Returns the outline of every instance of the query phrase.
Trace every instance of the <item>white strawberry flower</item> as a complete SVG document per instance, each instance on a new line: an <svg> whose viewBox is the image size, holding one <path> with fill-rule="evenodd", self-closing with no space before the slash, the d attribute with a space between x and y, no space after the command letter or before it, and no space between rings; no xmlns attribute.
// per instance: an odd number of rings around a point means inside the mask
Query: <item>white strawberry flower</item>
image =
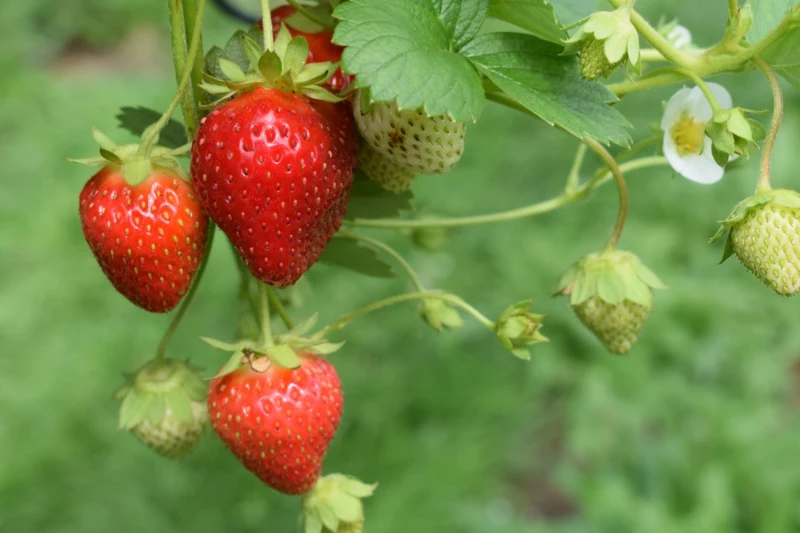
<svg viewBox="0 0 800 533"><path fill-rule="evenodd" d="M710 103L699 87L679 89L667 103L661 123L661 128L664 132L663 151L669 163L675 171L691 181L704 184L712 184L723 178L724 168L715 162L712 152L712 140L705 132L706 124L712 119L713 111ZM732 108L732 98L726 89L719 84L707 83L720 108L727 109Z"/></svg>

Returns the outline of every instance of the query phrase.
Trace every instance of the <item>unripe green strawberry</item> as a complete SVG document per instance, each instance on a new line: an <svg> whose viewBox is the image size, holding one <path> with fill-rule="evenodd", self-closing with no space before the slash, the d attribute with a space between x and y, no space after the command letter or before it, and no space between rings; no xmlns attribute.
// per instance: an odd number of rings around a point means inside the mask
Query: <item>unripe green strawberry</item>
<svg viewBox="0 0 800 533"><path fill-rule="evenodd" d="M781 295L791 296L800 291L800 195L792 190L769 190L755 195L738 204L729 218L722 222L722 227L712 241L717 239L730 228L728 243L723 261L734 252L745 267L755 274L757 278Z"/></svg>
<svg viewBox="0 0 800 533"><path fill-rule="evenodd" d="M593 37L590 37L583 42L580 52L579 61L581 75L588 80L596 80L602 77L606 78L612 74L616 69L620 65L621 61L611 64L607 58L604 49L604 41L597 40Z"/></svg>
<svg viewBox="0 0 800 533"><path fill-rule="evenodd" d="M354 478L340 474L332 474L319 479L312 489L303 497L303 510L302 514L303 530L307 533L362 533L364 526L364 516L362 499L371 496L377 485L368 485Z"/></svg>
<svg viewBox="0 0 800 533"><path fill-rule="evenodd" d="M430 174L447 173L459 160L463 154L466 129L466 123L457 122L446 116L428 116L424 110L399 110L395 102L389 103L372 103L370 110L365 110L357 103L364 100L364 92L356 96L354 108L355 119L360 132L364 139L375 151L416 172Z"/></svg>
<svg viewBox="0 0 800 533"><path fill-rule="evenodd" d="M149 362L133 376L129 376L126 384L117 391L116 397L122 400L119 425L130 432L146 445L161 455L171 459L185 458L195 447L202 437L208 422L208 418L205 400L206 386L202 380L188 364L178 361L166 360Z"/></svg>
<svg viewBox="0 0 800 533"><path fill-rule="evenodd" d="M588 255L569 268L561 278L556 294L569 295L572 307L583 324L592 331L612 354L623 355L632 349L652 306L652 288L664 288L663 284L655 274L642 264L638 257L631 253L617 250L606 250Z"/></svg>
<svg viewBox="0 0 800 533"><path fill-rule="evenodd" d="M367 142L361 143L359 150L357 168L361 169L370 179L381 185L385 189L397 193L408 190L416 174L413 170L398 163L394 160L374 150Z"/></svg>
<svg viewBox="0 0 800 533"><path fill-rule="evenodd" d="M645 306L626 300L615 305L606 302L598 297L592 297L580 304L574 306L573 308L580 321L585 325L596 335L612 354L622 355L630 351L634 344L650 310L650 306Z"/></svg>

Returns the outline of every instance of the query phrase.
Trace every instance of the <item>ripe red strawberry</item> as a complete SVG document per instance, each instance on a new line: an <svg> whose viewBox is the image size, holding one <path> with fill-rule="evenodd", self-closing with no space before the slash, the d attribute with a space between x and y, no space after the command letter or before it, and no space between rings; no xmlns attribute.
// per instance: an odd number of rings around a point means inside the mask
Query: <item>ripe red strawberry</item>
<svg viewBox="0 0 800 533"><path fill-rule="evenodd" d="M192 147L191 175L197 196L206 211L233 243L250 271L262 282L281 287L295 283L318 258L326 244L341 225L352 182L357 153L357 138L347 102L333 104L274 89L256 87L221 106L202 120Z"/></svg>
<svg viewBox="0 0 800 533"><path fill-rule="evenodd" d="M313 354L300 354L301 366L293 371L273 364L264 372L258 372L246 366L214 379L211 384L208 396L209 415L214 430L245 467L274 489L287 494L301 494L309 491L319 478L327 449L337 429L342 413L342 393L338 374L331 363Z"/></svg>
<svg viewBox="0 0 800 533"><path fill-rule="evenodd" d="M85 185L80 195L80 216L85 237L103 271L117 290L136 305L152 312L166 312L174 308L190 287L195 273L204 256L208 229L208 221L193 193L191 186L171 170L155 167L148 177L136 185L126 183L119 166L110 163L92 177Z"/></svg>
<svg viewBox="0 0 800 533"><path fill-rule="evenodd" d="M287 25L292 37L301 36L307 40L309 47L308 63L325 62L338 63L341 59L343 48L332 43L333 33L324 30L316 33L304 32ZM343 73L339 68L323 86L336 93L340 92L346 88L352 83L354 76ZM272 10L272 21L273 33L276 34L285 21L296 13L295 8L289 5L285 5ZM263 29L263 24L261 20L257 24L259 29Z"/></svg>

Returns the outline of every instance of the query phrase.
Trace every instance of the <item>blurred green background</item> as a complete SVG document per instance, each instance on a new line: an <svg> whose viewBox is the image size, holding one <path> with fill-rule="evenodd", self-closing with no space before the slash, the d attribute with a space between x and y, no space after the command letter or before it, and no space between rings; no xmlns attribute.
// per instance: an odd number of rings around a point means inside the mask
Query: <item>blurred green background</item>
<svg viewBox="0 0 800 533"><path fill-rule="evenodd" d="M625 358L612 358L549 291L563 267L605 242L618 205L613 187L607 186L579 204L533 219L456 231L447 250L434 255L413 247L406 235L376 232L405 253L429 285L457 292L492 318L509 304L533 295L537 311L548 314L545 332L553 342L535 347L531 363L516 360L484 329L468 319L464 329L437 335L417 317L411 305L368 316L335 337L348 343L334 358L346 389L345 414L325 467L382 484L367 506L369 533L664 532L696 533L800 531L800 424L799 301L777 297L733 261L717 266L723 249L706 243L733 204L753 190L758 164L754 158L713 186L697 186L660 168L629 174L632 208L622 247L636 252L671 288L656 295L655 307L635 350ZM175 89L168 48L165 2L157 0L33 0L3 3L0 28L0 336L0 531L17 533L174 532L293 532L299 500L274 493L241 467L212 434L185 463L168 463L116 428L117 404L110 398L122 375L150 358L169 318L138 311L110 288L83 241L77 213L77 195L92 171L65 160L94 154L89 127L96 126L123 142L131 137L116 129L115 114L123 104L165 108ZM528 118L489 103L478 124L470 128L465 156L451 175L420 179L414 189L417 207L440 214L472 214L510 208L558 194L577 142ZM230 251L220 238L194 304L170 349L174 357L190 357L212 372L227 356L200 343L198 335L232 339L237 326L236 274ZM402 278L381 282L320 264L307 275L312 289L297 317L319 310L323 320L407 288ZM640 1L650 19L679 16L700 45L710 45L725 25L726 1ZM797 188L800 97L787 86L787 113L775 153L773 183ZM674 87L626 98L620 105L644 138ZM771 102L767 84L758 74L719 77L742 107L766 110ZM222 43L237 24L210 6L205 44ZM589 159L584 178L600 164Z"/></svg>

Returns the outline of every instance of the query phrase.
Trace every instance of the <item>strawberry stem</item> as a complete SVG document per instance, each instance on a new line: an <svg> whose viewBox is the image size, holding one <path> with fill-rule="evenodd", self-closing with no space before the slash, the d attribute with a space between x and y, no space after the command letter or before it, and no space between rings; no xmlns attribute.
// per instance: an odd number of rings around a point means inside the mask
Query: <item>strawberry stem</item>
<svg viewBox="0 0 800 533"><path fill-rule="evenodd" d="M624 227L628 211L628 191L626 183L620 167L614 158L602 144L588 137L584 137L583 140L589 148L593 150L608 166L616 182L619 196L619 207L617 219L614 228L605 248L607 250L614 250L619 240Z"/></svg>
<svg viewBox="0 0 800 533"><path fill-rule="evenodd" d="M264 44L265 51L274 51L273 31L271 9L270 10L269 0L261 0L262 21Z"/></svg>
<svg viewBox="0 0 800 533"><path fill-rule="evenodd" d="M579 175L585 155L587 147L585 143L581 143L578 148L574 157L573 163L567 178L565 188L565 194L571 194L577 189L579 181Z"/></svg>
<svg viewBox="0 0 800 533"><path fill-rule="evenodd" d="M333 30L333 26L330 21L317 16L304 6L295 0L287 0L288 4L292 6L296 11L311 21L329 30Z"/></svg>
<svg viewBox="0 0 800 533"><path fill-rule="evenodd" d="M323 338L331 332L343 328L353 320L372 312L394 304L415 300L430 299L434 299L443 301L459 307L470 314L485 326L494 331L495 323L489 319L479 311L470 305L458 296L440 291L423 291L421 292L409 293L398 295L374 302L355 311L341 317L332 323L326 326L313 335L312 338L316 339Z"/></svg>
<svg viewBox="0 0 800 533"><path fill-rule="evenodd" d="M341 238L346 238L361 242L378 249L391 256L406 272L417 291L424 293L425 289L419 277L410 264L395 250L381 241L367 236L347 231L341 231L334 235Z"/></svg>
<svg viewBox="0 0 800 533"><path fill-rule="evenodd" d="M191 42L186 60L183 66L183 71L175 94L169 106L165 112L156 123L147 128L143 136L142 141L136 154L145 157L149 157L153 143L160 132L168 122L174 112L182 100L188 100L192 103L192 99L188 97L184 98L190 81L192 76L192 68L188 65L192 65L198 55L201 39L202 20L205 4L205 0L198 0L196 6L196 13L194 30L191 37ZM191 108L194 109L193 103Z"/></svg>
<svg viewBox="0 0 800 533"><path fill-rule="evenodd" d="M270 309L268 291L269 293L269 287L263 283L258 284L261 321L261 326L262 344L267 347L270 347L274 345L274 340L272 334L270 320Z"/></svg>
<svg viewBox="0 0 800 533"><path fill-rule="evenodd" d="M274 289L272 287L268 287L268 295L270 304L273 306L278 313L281 319L284 323L287 329L292 329L294 325L285 308Z"/></svg>
<svg viewBox="0 0 800 533"><path fill-rule="evenodd" d="M770 190L771 156L783 116L783 96L779 81L773 69L760 57L755 57L752 61L762 70L770 84L773 96L773 114L768 133L764 142L760 167L760 171L757 192Z"/></svg>
<svg viewBox="0 0 800 533"><path fill-rule="evenodd" d="M211 253L216 227L213 221L210 220L205 254L196 272L194 280L181 305L163 336L157 348L155 359L156 363L163 363L166 359L166 349L169 343L188 309L191 304L204 273Z"/></svg>
<svg viewBox="0 0 800 533"><path fill-rule="evenodd" d="M716 113L721 110L716 98L711 90L703 79L703 78L691 70L683 68L679 68L674 70L695 83L700 90L701 90L708 101L714 113Z"/></svg>
<svg viewBox="0 0 800 533"><path fill-rule="evenodd" d="M405 220L391 219L356 219L350 222L355 226L397 230L428 228L442 228L463 227L510 221L531 217L553 211L583 198L592 191L608 182L613 177L613 173L609 170L597 175L578 187L570 193L565 193L550 199L522 207L500 212L481 215L445 218L426 218ZM624 172L658 166L668 166L668 161L663 156L651 156L630 161L619 165L619 169Z"/></svg>

